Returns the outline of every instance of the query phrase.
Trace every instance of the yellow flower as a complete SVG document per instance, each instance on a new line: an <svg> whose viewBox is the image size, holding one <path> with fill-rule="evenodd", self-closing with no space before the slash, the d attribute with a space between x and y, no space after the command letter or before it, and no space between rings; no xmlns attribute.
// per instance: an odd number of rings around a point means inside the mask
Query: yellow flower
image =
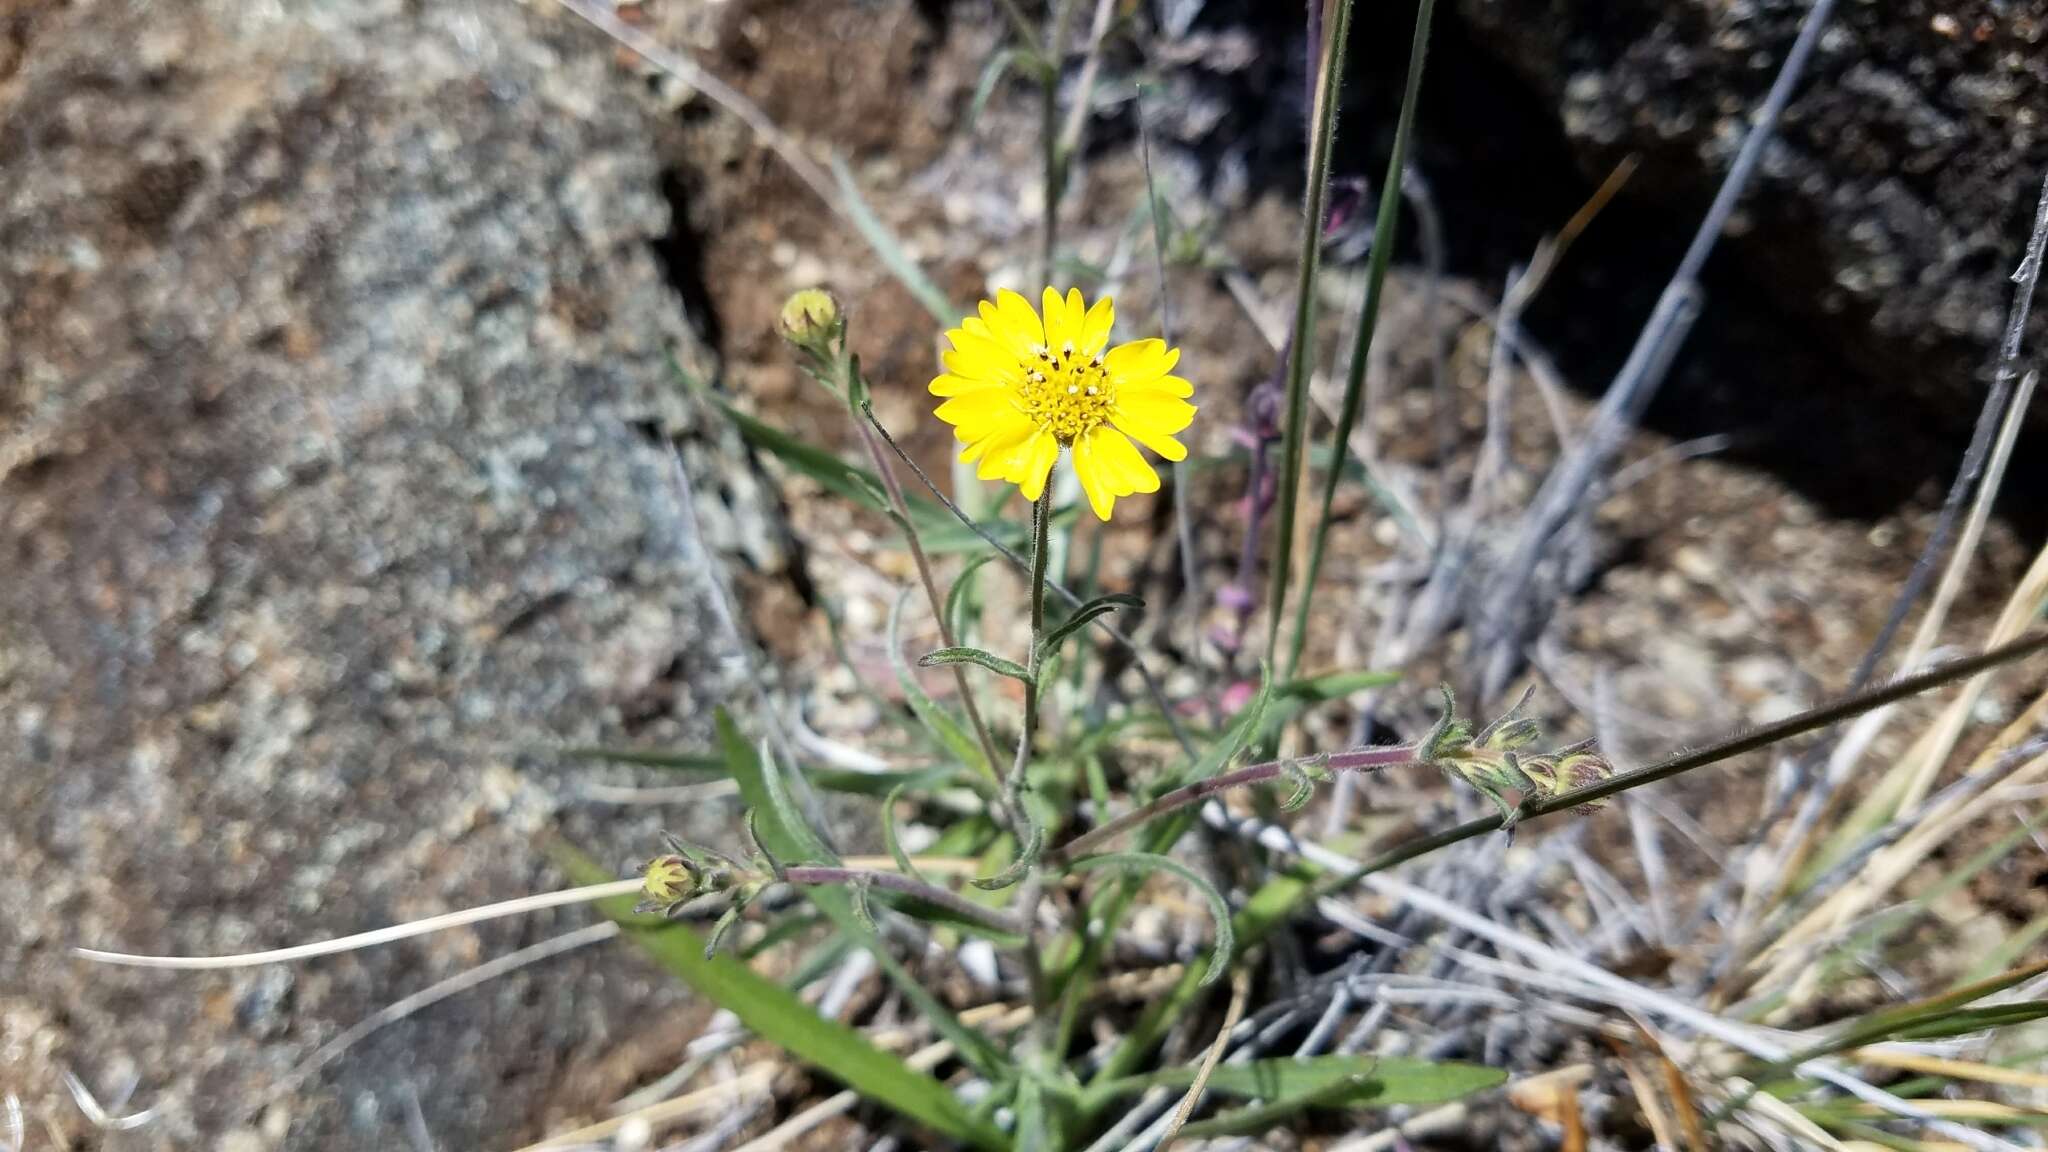
<svg viewBox="0 0 2048 1152"><path fill-rule="evenodd" d="M1022 295L1006 290L946 334L953 348L941 356L946 372L931 381L931 394L946 398L935 414L954 426L956 438L966 446L959 459L978 463L978 477L1017 483L1026 499L1037 501L1063 449L1070 451L1075 472L1098 518L1109 520L1117 497L1158 491L1160 479L1131 440L1174 462L1186 458L1186 448L1173 437L1193 421L1192 384L1170 374L1180 354L1157 338L1106 347L1113 321L1112 301L1105 297L1089 308L1076 288L1063 297L1049 287L1043 293L1043 318Z"/></svg>

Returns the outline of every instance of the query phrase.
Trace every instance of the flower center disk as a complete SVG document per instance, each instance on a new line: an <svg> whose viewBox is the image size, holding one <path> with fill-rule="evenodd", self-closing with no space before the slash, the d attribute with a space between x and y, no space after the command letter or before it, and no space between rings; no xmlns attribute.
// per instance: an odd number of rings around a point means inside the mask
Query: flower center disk
<svg viewBox="0 0 2048 1152"><path fill-rule="evenodd" d="M1101 355L1082 360L1076 353L1071 341L1056 349L1039 347L1034 356L1020 363L1026 379L1022 391L1022 408L1040 427L1068 445L1109 418L1113 392Z"/></svg>

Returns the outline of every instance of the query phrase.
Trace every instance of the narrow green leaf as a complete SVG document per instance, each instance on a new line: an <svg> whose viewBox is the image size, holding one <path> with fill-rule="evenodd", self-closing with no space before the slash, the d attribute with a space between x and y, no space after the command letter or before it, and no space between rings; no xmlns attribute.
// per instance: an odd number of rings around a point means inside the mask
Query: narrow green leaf
<svg viewBox="0 0 2048 1152"><path fill-rule="evenodd" d="M1086 627L1096 619L1118 609L1142 610L1144 603L1140 597L1126 593L1113 593L1094 598L1077 607L1064 621L1048 630L1040 645L1041 655L1049 655L1055 652L1066 639Z"/></svg>
<svg viewBox="0 0 2048 1152"><path fill-rule="evenodd" d="M738 408L725 399L714 394L714 399L725 416L732 421L749 444L771 454L795 471L808 477L830 492L875 512L886 512L888 507L878 479L872 472L843 460L833 453L810 444Z"/></svg>
<svg viewBox="0 0 2048 1152"><path fill-rule="evenodd" d="M832 170L840 188L848 215L855 226L884 265L940 325L955 325L963 314L927 276L904 248L901 242L873 211L860 190L857 182L841 158L836 153L829 158Z"/></svg>
<svg viewBox="0 0 2048 1152"><path fill-rule="evenodd" d="M815 787L826 791L880 797L899 787L914 791L938 788L953 782L960 774L960 766L949 763L925 768L877 772L811 767L805 769L806 779Z"/></svg>
<svg viewBox="0 0 2048 1152"><path fill-rule="evenodd" d="M918 665L926 668L965 663L978 666L1003 676L1018 680L1029 686L1035 681L1028 669L1021 665L978 648L967 646L956 646L932 651L919 658Z"/></svg>
<svg viewBox="0 0 2048 1152"><path fill-rule="evenodd" d="M994 1152L1009 1146L1002 1134L976 1118L935 1078L912 1069L898 1057L874 1046L857 1032L819 1016L790 991L753 973L742 963L727 956L705 957L703 940L681 923L632 914L635 898L629 894L598 903L601 912L621 925L626 935L695 991L735 1014L747 1028L860 1093L943 1136ZM575 883L597 883L611 878L609 872L566 844L554 854Z"/></svg>
<svg viewBox="0 0 2048 1152"><path fill-rule="evenodd" d="M1222 1136L1261 1134L1310 1109L1340 1104L1343 1098L1368 1085L1362 1076L1328 1085L1297 1097L1261 1102L1186 1125L1181 1134L1194 1140Z"/></svg>
<svg viewBox="0 0 2048 1152"><path fill-rule="evenodd" d="M1337 0L1318 52L1320 62L1304 202L1303 231L1295 285L1295 316L1287 349L1287 383L1281 423L1282 436L1275 532L1268 586L1266 659L1279 659L1279 631L1290 590L1299 490L1307 444L1308 383L1318 343L1315 337L1318 271L1326 213L1332 143L1336 131L1354 0ZM1305 599L1313 593L1310 588L1301 593Z"/></svg>
<svg viewBox="0 0 2048 1152"><path fill-rule="evenodd" d="M1395 672L1359 670L1355 671L1336 672L1291 680L1280 685L1275 690L1275 695L1284 699L1302 699L1313 703L1339 699L1361 690L1383 686L1398 682L1400 674Z"/></svg>
<svg viewBox="0 0 2048 1152"><path fill-rule="evenodd" d="M1005 48L993 54L985 64L979 76L965 119L965 131L971 134L975 129L983 110L1007 71L1017 59L1018 55L1015 49Z"/></svg>
<svg viewBox="0 0 2048 1152"><path fill-rule="evenodd" d="M719 708L716 717L720 742L753 816L756 835L765 850L785 864L806 863L837 864L837 860L792 805L773 759L756 753L741 734L728 713ZM1009 1073L1009 1061L986 1037L965 1027L891 952L864 921L853 894L836 886L804 886L801 893L843 932L860 943L940 1034L954 1043L962 1058L991 1079Z"/></svg>
<svg viewBox="0 0 2048 1152"><path fill-rule="evenodd" d="M2048 1001L2027 1001L2017 1003L1978 1008L1961 1009L1898 1029L1887 1038L1905 1040L1929 1040L1950 1038L2028 1023L2048 1016Z"/></svg>
<svg viewBox="0 0 2048 1152"><path fill-rule="evenodd" d="M758 750L750 748L729 713L720 707L715 717L719 741L727 759L728 769L740 785L742 796L755 816L755 829L764 849L783 863L838 863L838 859L810 825L789 792L778 762L763 744Z"/></svg>
<svg viewBox="0 0 2048 1152"><path fill-rule="evenodd" d="M1441 1104L1502 1084L1508 1077L1504 1070L1462 1063L1352 1056L1327 1056L1303 1061L1278 1059L1218 1067L1209 1083L1212 1091L1262 1100L1259 1104L1188 1125L1181 1134L1190 1138L1256 1134L1272 1128L1311 1108L1331 1107L1380 1109L1401 1106L1421 1107ZM1180 1087L1192 1082L1193 1069L1175 1069ZM1171 1075L1164 1082L1173 1087L1177 1083Z"/></svg>
<svg viewBox="0 0 2048 1152"><path fill-rule="evenodd" d="M1216 940L1213 955L1202 978L1203 986L1213 982L1227 970L1235 948L1229 905L1222 894L1212 883L1189 867L1168 857L1143 853L1108 853L1075 860L1068 867L1070 871L1086 871L1104 867L1137 872L1164 872L1181 878L1197 890L1208 902L1215 926Z"/></svg>

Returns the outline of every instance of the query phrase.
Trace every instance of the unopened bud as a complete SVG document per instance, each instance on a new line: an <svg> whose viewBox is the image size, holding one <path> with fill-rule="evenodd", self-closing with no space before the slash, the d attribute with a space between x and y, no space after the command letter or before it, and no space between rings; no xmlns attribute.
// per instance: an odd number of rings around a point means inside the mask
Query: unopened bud
<svg viewBox="0 0 2048 1152"><path fill-rule="evenodd" d="M681 856L672 854L658 857L648 863L644 869L642 891L648 905L659 907L668 907L689 899L696 892L699 877L696 870Z"/></svg>
<svg viewBox="0 0 2048 1152"><path fill-rule="evenodd" d="M778 320L778 329L783 337L798 347L825 357L841 337L844 326L843 315L837 300L829 293L819 288L806 288L793 293L784 304Z"/></svg>

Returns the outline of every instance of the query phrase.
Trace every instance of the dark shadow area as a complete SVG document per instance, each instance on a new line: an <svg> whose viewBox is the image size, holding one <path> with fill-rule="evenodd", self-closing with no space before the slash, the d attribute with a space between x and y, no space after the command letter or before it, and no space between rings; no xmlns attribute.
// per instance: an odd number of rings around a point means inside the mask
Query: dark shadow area
<svg viewBox="0 0 2048 1152"><path fill-rule="evenodd" d="M1644 423L1677 440L1725 432L1736 440L1727 457L1774 473L1835 516L1869 519L1945 493L1961 458L1991 371L1985 364L1966 404L1955 402L1953 382L1935 381L1904 351L1874 345L1861 316L1823 309L1825 259L1802 240L1802 230L1780 226L1766 235L1724 237L1704 276L1705 307ZM1527 262L1541 236L1556 231L1584 204L1607 173L1582 171L1549 101L1476 42L1450 5L1438 5L1412 156L1433 190L1446 229L1447 271L1498 292L1511 267ZM1714 187L1694 184L1678 157L1645 153L1635 177L1582 235L1532 307L1526 325L1579 391L1598 396L1621 366L1706 208ZM1230 89L1232 117L1218 129L1217 163L1239 164L1256 179L1299 195L1304 144L1303 14L1299 5L1211 4L1210 22L1252 29L1263 50L1254 66L1216 81ZM1358 5L1353 23L1335 175L1378 183L1390 152L1412 30L1413 5ZM2048 534L2048 503L2023 495L2048 489L2048 440L2038 419L2016 452L1999 511L2033 540ZM1398 260L1419 263L1413 216L1404 214Z"/></svg>

